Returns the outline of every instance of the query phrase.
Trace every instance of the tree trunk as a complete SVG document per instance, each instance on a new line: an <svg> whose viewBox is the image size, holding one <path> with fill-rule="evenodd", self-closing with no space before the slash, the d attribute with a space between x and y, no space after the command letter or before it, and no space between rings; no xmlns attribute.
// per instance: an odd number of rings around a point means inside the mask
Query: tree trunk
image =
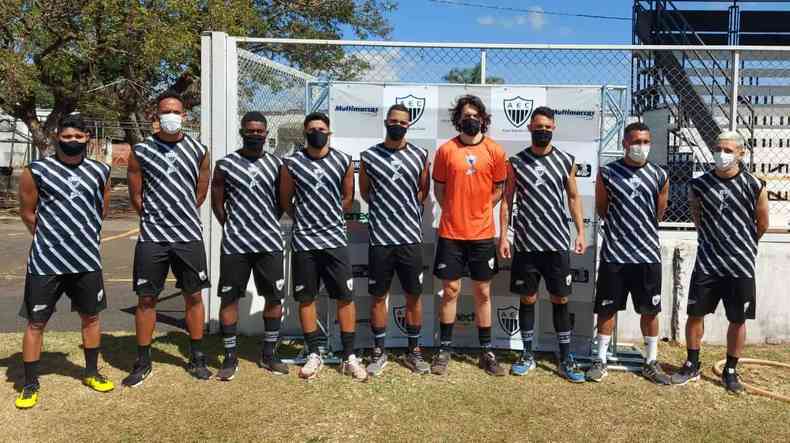
<svg viewBox="0 0 790 443"><path fill-rule="evenodd" d="M18 116L26 125L31 135L31 140L33 145L38 151L40 157L44 157L54 153L54 144L52 140L36 114L35 109L31 110L26 110L25 114Z"/></svg>
<svg viewBox="0 0 790 443"><path fill-rule="evenodd" d="M132 147L137 144L143 141L144 136L141 130L139 121L135 112L129 112L127 119L132 123L131 126L124 126L123 129L126 142Z"/></svg>

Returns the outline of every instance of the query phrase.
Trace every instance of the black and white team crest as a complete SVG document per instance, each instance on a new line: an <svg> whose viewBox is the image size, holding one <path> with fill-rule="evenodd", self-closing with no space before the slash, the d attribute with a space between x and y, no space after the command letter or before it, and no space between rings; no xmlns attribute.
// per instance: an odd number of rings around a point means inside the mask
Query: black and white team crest
<svg viewBox="0 0 790 443"><path fill-rule="evenodd" d="M394 306L392 310L393 319L396 325L404 334L408 334L406 326L406 306Z"/></svg>
<svg viewBox="0 0 790 443"><path fill-rule="evenodd" d="M513 305L501 308L497 308L497 319L502 330L510 336L514 336L520 332L519 319L519 309Z"/></svg>
<svg viewBox="0 0 790 443"><path fill-rule="evenodd" d="M515 128L519 128L525 124L530 118L533 108L534 101L519 96L512 98L503 100L503 107L505 111L505 114L508 120Z"/></svg>
<svg viewBox="0 0 790 443"><path fill-rule="evenodd" d="M425 109L426 99L410 94L404 97L396 97L395 103L404 105L409 111L409 126L413 125L419 121L423 114Z"/></svg>

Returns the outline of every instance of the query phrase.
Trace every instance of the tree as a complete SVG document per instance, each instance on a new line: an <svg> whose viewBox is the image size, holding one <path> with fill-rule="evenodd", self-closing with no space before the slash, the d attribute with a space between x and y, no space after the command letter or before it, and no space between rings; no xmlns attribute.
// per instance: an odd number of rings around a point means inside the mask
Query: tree
<svg viewBox="0 0 790 443"><path fill-rule="evenodd" d="M172 89L185 95L188 110L199 104L200 34L209 30L244 36L339 39L348 29L359 38L378 37L387 38L392 31L384 15L397 6L392 0L138 0L3 0L0 6L0 109L25 122L32 135L33 144L43 153L48 150L56 124L64 115L78 110L91 118L128 122L124 127L127 142L136 142L150 117L152 99L163 90ZM363 61L345 55L341 47L259 46L250 48L312 72L323 70L337 77L350 77L367 66ZM42 122L35 113L41 107L51 107L52 113Z"/></svg>
<svg viewBox="0 0 790 443"><path fill-rule="evenodd" d="M474 84L480 84L482 75L480 62L472 68L452 68L447 75L442 78L449 83ZM486 75L486 84L504 84L505 82L503 78Z"/></svg>

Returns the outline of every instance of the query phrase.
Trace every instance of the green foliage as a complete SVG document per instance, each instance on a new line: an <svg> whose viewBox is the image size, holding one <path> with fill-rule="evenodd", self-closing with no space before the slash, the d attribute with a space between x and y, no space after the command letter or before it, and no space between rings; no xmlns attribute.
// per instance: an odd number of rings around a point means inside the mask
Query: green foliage
<svg viewBox="0 0 790 443"><path fill-rule="evenodd" d="M480 84L482 74L481 66L479 63L472 68L454 68L449 71L448 74L443 77L445 81L450 83L471 84ZM504 84L505 80L503 78L486 75L486 84Z"/></svg>

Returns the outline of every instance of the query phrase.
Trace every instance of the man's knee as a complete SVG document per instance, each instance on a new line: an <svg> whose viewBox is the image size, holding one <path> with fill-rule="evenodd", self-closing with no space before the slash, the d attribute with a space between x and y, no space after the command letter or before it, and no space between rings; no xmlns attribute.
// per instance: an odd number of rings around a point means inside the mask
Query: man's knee
<svg viewBox="0 0 790 443"><path fill-rule="evenodd" d="M82 323L83 328L93 326L99 323L99 319L98 315L93 314L95 315L80 315Z"/></svg>
<svg viewBox="0 0 790 443"><path fill-rule="evenodd" d="M354 303L353 300L347 299L349 300L337 300L337 306L338 310L346 309L350 306L354 307Z"/></svg>
<svg viewBox="0 0 790 443"><path fill-rule="evenodd" d="M27 330L35 334L42 334L46 326L47 321L29 321L28 323Z"/></svg>
<svg viewBox="0 0 790 443"><path fill-rule="evenodd" d="M444 281L443 286L443 298L448 299L448 300L457 298L459 294L461 285L460 280L455 280L451 281Z"/></svg>
<svg viewBox="0 0 790 443"><path fill-rule="evenodd" d="M202 305L202 294L199 292L191 294L185 295L184 296L185 302L188 308L200 305Z"/></svg>
<svg viewBox="0 0 790 443"><path fill-rule="evenodd" d="M155 309L157 303L156 298L148 296L141 296L138 301L138 309L143 310L148 310Z"/></svg>

